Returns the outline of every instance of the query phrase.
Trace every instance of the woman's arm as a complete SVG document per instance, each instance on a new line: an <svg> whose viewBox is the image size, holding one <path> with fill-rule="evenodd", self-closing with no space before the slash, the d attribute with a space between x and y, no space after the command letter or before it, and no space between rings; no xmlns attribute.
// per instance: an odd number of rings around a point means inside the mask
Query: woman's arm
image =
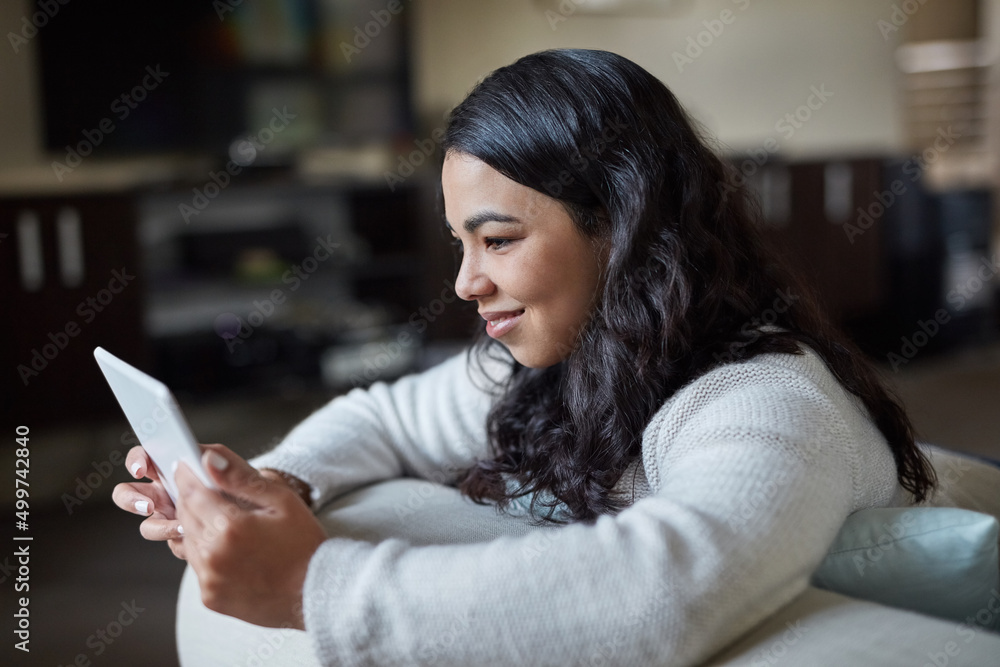
<svg viewBox="0 0 1000 667"><path fill-rule="evenodd" d="M647 469L656 469L654 493L613 517L607 515L591 525L576 524L519 538L502 538L487 544L415 547L396 539L374 545L336 538L325 542L311 559L304 588L305 622L324 664L544 665L591 664L697 664L801 593L856 500L854 470L864 449L880 461L889 453L884 442L863 440L863 423L856 428L837 402L817 392L798 392L780 372L748 391L706 392L705 400L679 399L651 423L644 446Z"/></svg>
<svg viewBox="0 0 1000 667"><path fill-rule="evenodd" d="M474 381L470 379L464 351L425 372L406 376L392 383L377 382L367 389L355 389L333 400L294 428L274 450L251 460L254 467L286 473L310 488L308 503L314 509L332 498L369 483L403 475L423 477L445 482L486 452L485 419L493 398L479 387L486 386L473 363ZM488 371L497 377L502 373L502 367L491 365Z"/></svg>

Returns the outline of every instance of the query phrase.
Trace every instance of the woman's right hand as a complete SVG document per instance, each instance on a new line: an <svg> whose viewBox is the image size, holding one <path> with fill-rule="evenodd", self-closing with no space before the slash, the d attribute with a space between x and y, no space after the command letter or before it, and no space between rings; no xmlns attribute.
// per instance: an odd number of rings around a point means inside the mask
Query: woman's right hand
<svg viewBox="0 0 1000 667"><path fill-rule="evenodd" d="M167 541L173 553L181 559L185 559L181 526L176 516L176 509L155 467L141 446L135 446L126 455L126 467L136 479L148 478L151 482L131 482L117 484L113 492L113 500L118 507L128 512L147 517L140 525L140 533L145 539L153 541Z"/></svg>

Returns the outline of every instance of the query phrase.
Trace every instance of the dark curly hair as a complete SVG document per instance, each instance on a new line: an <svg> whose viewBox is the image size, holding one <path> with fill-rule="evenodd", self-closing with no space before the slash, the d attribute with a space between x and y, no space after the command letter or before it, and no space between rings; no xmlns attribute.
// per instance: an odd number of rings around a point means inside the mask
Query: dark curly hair
<svg viewBox="0 0 1000 667"><path fill-rule="evenodd" d="M531 495L531 513L540 521L561 521L554 510L564 502L573 521L587 521L622 508L610 492L631 462L641 455L641 435L653 415L679 388L716 366L766 353L802 354L801 344L815 349L841 384L863 402L894 453L899 482L920 502L936 484L932 467L915 444L910 420L861 352L825 318L814 296L765 245L759 231L761 214L756 200L731 168L710 150L672 93L662 82L628 59L605 51L560 49L531 54L488 75L449 116L443 151L472 155L510 179L561 201L583 235L609 240L611 248L595 308L572 350L566 350L560 363L539 369L522 366L480 326L468 353L481 363L480 354L499 355L513 365L510 376L487 421L491 458L478 462L461 476L459 489L478 503L493 502L503 511L515 497ZM780 314L771 305L789 288L800 298ZM774 327L759 327L763 312Z"/></svg>

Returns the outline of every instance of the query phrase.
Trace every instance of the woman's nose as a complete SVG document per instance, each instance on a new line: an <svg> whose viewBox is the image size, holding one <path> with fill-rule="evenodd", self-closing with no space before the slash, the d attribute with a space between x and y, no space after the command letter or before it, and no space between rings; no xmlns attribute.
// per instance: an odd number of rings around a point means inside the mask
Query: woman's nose
<svg viewBox="0 0 1000 667"><path fill-rule="evenodd" d="M472 301L492 293L494 289L493 283L485 273L477 260L467 253L463 255L461 265L455 283L456 294L463 300Z"/></svg>

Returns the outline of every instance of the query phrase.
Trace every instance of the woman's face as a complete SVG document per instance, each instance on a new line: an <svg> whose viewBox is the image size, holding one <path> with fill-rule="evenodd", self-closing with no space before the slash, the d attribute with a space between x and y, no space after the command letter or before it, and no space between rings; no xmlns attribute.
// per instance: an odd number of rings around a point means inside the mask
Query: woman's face
<svg viewBox="0 0 1000 667"><path fill-rule="evenodd" d="M559 201L509 179L480 160L461 153L449 152L443 164L442 179L447 225L463 249L462 263L455 285L459 298L478 302L478 311L486 321L487 333L502 342L520 364L537 369L553 365L568 357L591 312L605 259L601 244L583 235Z"/></svg>

